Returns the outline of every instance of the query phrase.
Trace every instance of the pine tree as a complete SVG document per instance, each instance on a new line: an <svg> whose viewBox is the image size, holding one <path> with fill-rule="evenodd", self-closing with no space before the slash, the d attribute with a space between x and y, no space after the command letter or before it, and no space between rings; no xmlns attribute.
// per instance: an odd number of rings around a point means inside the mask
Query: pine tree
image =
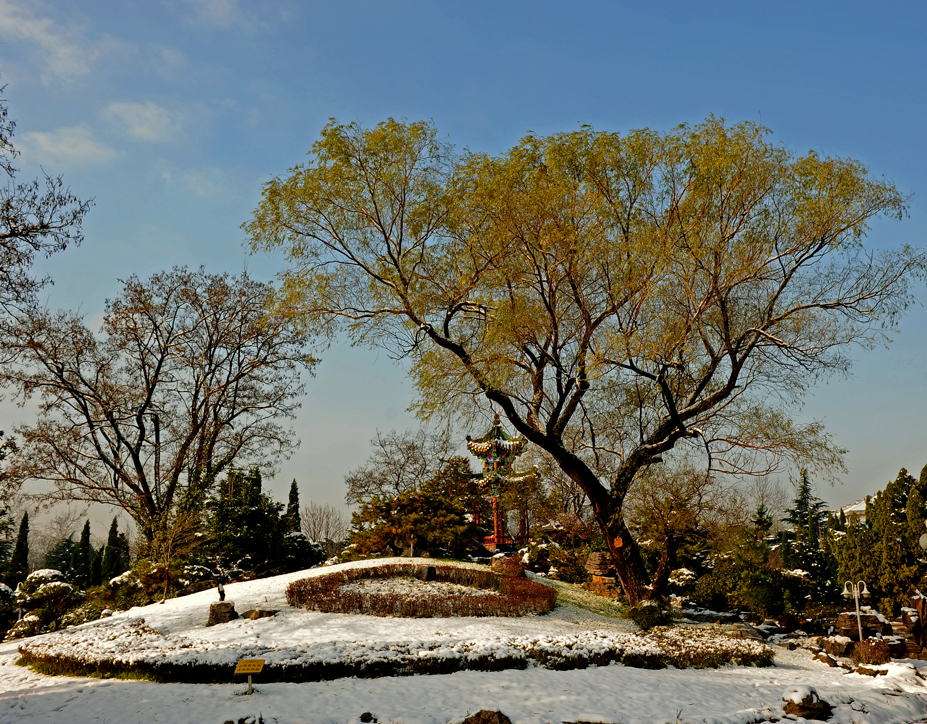
<svg viewBox="0 0 927 724"><path fill-rule="evenodd" d="M72 583L80 588L85 589L90 585L92 572L92 556L93 550L90 541L90 523L89 518L85 523L81 536L71 561L69 574Z"/></svg>
<svg viewBox="0 0 927 724"><path fill-rule="evenodd" d="M924 531L925 510L924 501L927 496L927 466L916 480L903 467L895 480L888 483L884 489L867 501L866 522L847 525L847 533L836 547L840 580L865 580L873 595L873 602L886 616L903 606L909 605L915 589L923 584L924 566L918 560L922 553L917 540Z"/></svg>
<svg viewBox="0 0 927 724"><path fill-rule="evenodd" d="M124 535L118 532L118 519L114 517L111 525L102 558L101 569L101 577L102 581L108 581L124 572L129 567L128 550Z"/></svg>
<svg viewBox="0 0 927 724"><path fill-rule="evenodd" d="M293 479L289 493L289 498L286 513L286 528L287 532L301 532L301 519L299 510L300 506L299 501L299 492L296 479Z"/></svg>
<svg viewBox="0 0 927 724"><path fill-rule="evenodd" d="M282 564L282 549L284 544L285 522L281 514L283 506L262 493L262 478L259 470L254 469L249 472L231 471L219 486L218 495L208 503L212 553L223 567L229 567L246 558L251 562L241 564L261 574L271 573Z"/></svg>
<svg viewBox="0 0 927 724"><path fill-rule="evenodd" d="M833 601L837 593L836 578L836 562L822 544L823 524L827 517L826 503L814 495L807 471L803 468L792 506L786 509L787 516L782 520L792 528L781 537L781 553L784 568L804 571L812 590L812 600L818 604Z"/></svg>
<svg viewBox="0 0 927 724"><path fill-rule="evenodd" d="M6 582L9 587L14 588L27 577L29 570L28 562L29 552L29 545L28 541L29 529L29 518L28 513L24 513L22 518L8 569L6 575Z"/></svg>

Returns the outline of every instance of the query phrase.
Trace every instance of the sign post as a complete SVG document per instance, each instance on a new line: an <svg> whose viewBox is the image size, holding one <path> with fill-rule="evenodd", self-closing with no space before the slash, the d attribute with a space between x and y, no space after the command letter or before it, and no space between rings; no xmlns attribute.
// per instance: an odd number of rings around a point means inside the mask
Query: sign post
<svg viewBox="0 0 927 724"><path fill-rule="evenodd" d="M265 662L265 659L243 659L238 661L234 674L236 675L247 674L248 678L248 689L247 694L250 695L253 693L252 686L252 674L256 674L261 673Z"/></svg>

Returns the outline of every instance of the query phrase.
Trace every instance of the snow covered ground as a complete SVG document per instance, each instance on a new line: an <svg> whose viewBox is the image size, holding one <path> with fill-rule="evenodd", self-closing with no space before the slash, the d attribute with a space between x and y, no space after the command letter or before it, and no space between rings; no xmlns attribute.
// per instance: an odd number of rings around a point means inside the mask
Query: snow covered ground
<svg viewBox="0 0 927 724"><path fill-rule="evenodd" d="M811 685L836 708L831 721L849 724L898 724L927 717L927 679L926 661L891 664L888 675L874 678L844 672L811 660L809 651L777 649L776 666L769 668L674 669L646 670L614 665L569 671L554 671L539 667L490 673L464 671L447 675L334 680L329 682L262 684L258 675L254 695L244 696L245 685L156 684L152 682L44 677L16 664L16 643L0 644L0 722L92 723L161 722L219 724L261 714L265 721L281 724L350 724L369 711L383 724L445 724L482 708L499 709L517 723L594 721L633 724L672 722L739 724L782 718L782 693L792 686ZM196 640L196 648L233 655L236 648L259 644L283 650L329 643L332 649L388 641L412 644L443 639L484 643L506 637L579 636L593 630L616 636L633 628L628 622L564 604L545 616L514 618L398 619L298 611L287 608L283 592L289 582L308 575L332 572L330 568L227 586L227 594L240 613L252 608L281 609L277 617L204 628L209 604L217 599L213 590L118 614L112 623L144 618L147 625L169 636ZM82 636L107 631L108 621L80 626Z"/></svg>

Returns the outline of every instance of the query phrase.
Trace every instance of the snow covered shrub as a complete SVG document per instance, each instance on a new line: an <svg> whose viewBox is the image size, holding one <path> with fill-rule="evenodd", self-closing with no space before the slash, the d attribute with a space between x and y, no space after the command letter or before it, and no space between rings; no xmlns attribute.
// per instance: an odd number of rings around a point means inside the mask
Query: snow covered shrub
<svg viewBox="0 0 927 724"><path fill-rule="evenodd" d="M697 574L691 570L683 567L673 570L670 575L668 583L670 593L682 597L687 597L691 595L694 590L696 582L698 578Z"/></svg>
<svg viewBox="0 0 927 724"><path fill-rule="evenodd" d="M869 664L876 665L888 663L890 660L890 648L888 642L878 639L871 638L854 644L851 656L852 660L858 664Z"/></svg>
<svg viewBox="0 0 927 724"><path fill-rule="evenodd" d="M538 542L532 541L528 546L518 551L522 560L530 571L537 573L547 573L551 567L551 549L555 550L556 546L546 541L542 542Z"/></svg>
<svg viewBox="0 0 927 724"><path fill-rule="evenodd" d="M665 663L680 668L716 668L723 665L734 664L745 666L772 666L774 657L773 650L762 642L736 638L730 635L709 629L688 627L658 627L642 635L665 652Z"/></svg>
<svg viewBox="0 0 927 724"><path fill-rule="evenodd" d="M656 601L644 601L639 604L629 609L626 615L643 631L648 631L659 626L666 626L671 624L674 618L672 613L663 607Z"/></svg>
<svg viewBox="0 0 927 724"><path fill-rule="evenodd" d="M284 538L282 572L287 573L307 569L320 565L326 557L323 545L310 540L304 533L296 531L287 533Z"/></svg>
<svg viewBox="0 0 927 724"><path fill-rule="evenodd" d="M29 574L20 586L17 603L39 618L43 626L56 625L61 617L69 610L84 600L85 593L64 580L64 574L60 571L52 569L41 569Z"/></svg>
<svg viewBox="0 0 927 724"><path fill-rule="evenodd" d="M355 568L293 582L287 588L287 601L291 606L308 608L321 611L386 616L419 617L468 616L516 616L548 613L556 604L556 590L525 578L501 576L489 571L451 566L432 566L436 584L455 584L471 590L447 589L434 591L424 588L418 593L383 587L379 590L352 584L362 580L413 577L421 567L411 564L388 564L369 568Z"/></svg>

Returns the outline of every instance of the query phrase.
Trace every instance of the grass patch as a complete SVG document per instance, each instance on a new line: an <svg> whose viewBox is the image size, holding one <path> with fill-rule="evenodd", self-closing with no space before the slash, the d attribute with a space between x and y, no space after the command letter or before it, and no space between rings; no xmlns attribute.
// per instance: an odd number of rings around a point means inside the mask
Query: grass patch
<svg viewBox="0 0 927 724"><path fill-rule="evenodd" d="M616 619L626 618L628 607L624 602L591 592L577 585L553 579L545 579L543 584L553 588L557 591L559 604L569 604L596 614Z"/></svg>

